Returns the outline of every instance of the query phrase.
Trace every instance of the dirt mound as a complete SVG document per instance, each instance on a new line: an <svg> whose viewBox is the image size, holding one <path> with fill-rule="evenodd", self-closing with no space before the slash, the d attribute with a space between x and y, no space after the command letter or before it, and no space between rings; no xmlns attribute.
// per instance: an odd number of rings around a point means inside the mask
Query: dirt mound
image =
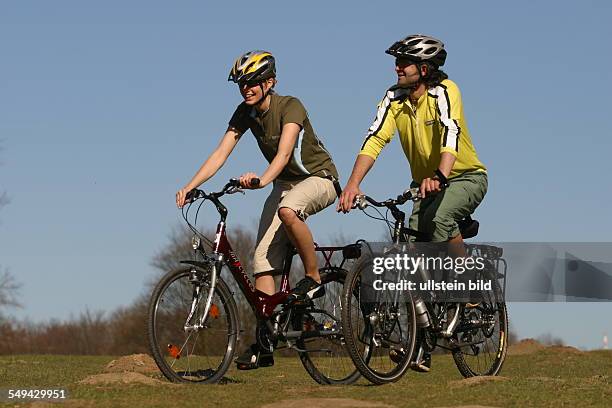
<svg viewBox="0 0 612 408"><path fill-rule="evenodd" d="M519 342L515 344L510 345L508 348L508 355L520 355L531 354L542 350L547 347L534 339L524 339Z"/></svg>
<svg viewBox="0 0 612 408"><path fill-rule="evenodd" d="M301 408L305 407L314 408L393 408L393 406L379 402L342 398L309 398L303 399L284 400L262 406L259 408Z"/></svg>
<svg viewBox="0 0 612 408"><path fill-rule="evenodd" d="M584 352L574 347L568 346L563 346L557 345L555 346L550 346L546 348L547 351L555 353L570 354L584 354Z"/></svg>
<svg viewBox="0 0 612 408"><path fill-rule="evenodd" d="M108 373L89 376L78 383L90 385L111 384L133 384L156 385L174 385L174 384L149 377L143 374L134 372L124 372L120 373Z"/></svg>
<svg viewBox="0 0 612 408"><path fill-rule="evenodd" d="M146 374L160 372L153 358L146 354L135 354L133 355L125 356L110 362L103 371L106 373L134 372Z"/></svg>
<svg viewBox="0 0 612 408"><path fill-rule="evenodd" d="M498 376L475 376L477 377L472 377L460 380L449 381L449 385L452 387L468 387L475 386L487 383L508 381L509 379L508 377Z"/></svg>

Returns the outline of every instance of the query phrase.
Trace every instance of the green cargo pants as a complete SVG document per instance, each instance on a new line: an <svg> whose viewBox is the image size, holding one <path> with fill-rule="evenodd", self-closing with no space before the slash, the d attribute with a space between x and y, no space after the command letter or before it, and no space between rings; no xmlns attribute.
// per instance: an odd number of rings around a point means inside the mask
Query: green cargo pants
<svg viewBox="0 0 612 408"><path fill-rule="evenodd" d="M437 194L429 196L423 200L415 202L412 213L409 219L409 228L416 230L427 235L431 242L445 242L460 234L458 221L474 212L486 194L488 183L487 173L483 172L466 172L450 180L449 187ZM410 187L419 187L418 183L413 182Z"/></svg>

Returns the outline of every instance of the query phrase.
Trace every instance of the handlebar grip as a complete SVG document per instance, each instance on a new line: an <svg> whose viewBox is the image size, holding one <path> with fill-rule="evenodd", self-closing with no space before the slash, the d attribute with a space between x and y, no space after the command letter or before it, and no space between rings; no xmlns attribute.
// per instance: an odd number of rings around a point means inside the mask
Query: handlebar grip
<svg viewBox="0 0 612 408"><path fill-rule="evenodd" d="M195 198L197 197L198 191L197 189L193 189L186 193L185 200L186 202L190 202Z"/></svg>
<svg viewBox="0 0 612 408"><path fill-rule="evenodd" d="M236 187L240 188L241 186L240 180L236 178L231 178L227 186L226 187L230 186L231 187ZM258 178L252 178L250 182L250 186L253 187L258 187L260 183L260 179Z"/></svg>

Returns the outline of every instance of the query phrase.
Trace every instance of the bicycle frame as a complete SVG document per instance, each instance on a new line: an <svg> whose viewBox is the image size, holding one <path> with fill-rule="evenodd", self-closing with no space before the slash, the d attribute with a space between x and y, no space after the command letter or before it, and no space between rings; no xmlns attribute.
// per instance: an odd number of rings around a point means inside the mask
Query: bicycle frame
<svg viewBox="0 0 612 408"><path fill-rule="evenodd" d="M280 290L272 295L269 295L255 288L234 252L227 238L226 231L226 226L224 222L219 222L217 229L216 238L214 242L213 253L217 260L219 268L224 263L226 264L252 308L257 318L269 318L277 306L285 301L290 292L289 277L293 257L296 253L292 246L288 246L283 269L281 277ZM314 250L323 254L325 261L323 268L331 267L331 260L332 254L336 251L341 250L345 247L322 247L316 246Z"/></svg>
<svg viewBox="0 0 612 408"><path fill-rule="evenodd" d="M292 246L288 245L281 277L280 290L271 296L255 288L228 240L226 227L227 209L214 194L207 196L216 207L221 218L217 226L215 239L212 244L212 254L207 257L215 262L210 279L211 286L200 323L192 326L188 324L197 306L198 297L195 297L185 326L186 330L193 329L197 330L204 327L204 322L211 306L215 285L223 265L227 266L252 309L257 319L269 319L279 305L285 302L290 292L289 277L293 256L297 253ZM322 253L325 260L324 268L332 267L331 259L334 252L346 248L341 246L320 247L315 244L315 251ZM182 261L182 263L198 266L203 266L201 261Z"/></svg>

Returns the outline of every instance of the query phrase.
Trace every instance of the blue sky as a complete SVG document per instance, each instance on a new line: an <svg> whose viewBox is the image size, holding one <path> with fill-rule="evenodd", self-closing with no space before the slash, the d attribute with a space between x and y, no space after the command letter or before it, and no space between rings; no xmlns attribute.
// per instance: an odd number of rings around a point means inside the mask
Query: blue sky
<svg viewBox="0 0 612 408"><path fill-rule="evenodd" d="M153 272L148 262L180 220L173 202L175 190L182 186L216 145L241 97L226 79L232 60L245 50L264 47L276 54L278 67L278 93L298 96L308 109L314 128L331 152L345 181L384 90L394 83L393 59L383 52L393 42L410 33L427 33L444 40L449 53L445 70L461 89L469 128L480 157L489 169L490 190L476 216L482 223L480 239L494 241L610 241L612 223L607 204L612 198L606 157L612 149L609 94L612 90L609 47L611 7L608 2L438 2L419 5L403 1L371 2L285 2L206 4L211 2L107 1L2 2L0 16L0 134L1 144L0 190L8 192L12 202L0 212L0 262L22 282L22 309L15 314L36 321L78 314L84 308L108 310L130 303ZM511 320L521 336L534 336L549 332L581 347L598 347L604 331L612 335L610 302L596 305L511 304ZM410 183L409 167L396 140L388 146L362 186L371 196L382 197L396 194ZM340 217L330 209L312 219L311 225L320 243L339 232L350 236L379 238L384 227L358 213ZM244 171L262 171L266 164L250 135L242 140L228 163L208 185L211 190ZM252 225L267 194L260 191L228 200L232 224Z"/></svg>

